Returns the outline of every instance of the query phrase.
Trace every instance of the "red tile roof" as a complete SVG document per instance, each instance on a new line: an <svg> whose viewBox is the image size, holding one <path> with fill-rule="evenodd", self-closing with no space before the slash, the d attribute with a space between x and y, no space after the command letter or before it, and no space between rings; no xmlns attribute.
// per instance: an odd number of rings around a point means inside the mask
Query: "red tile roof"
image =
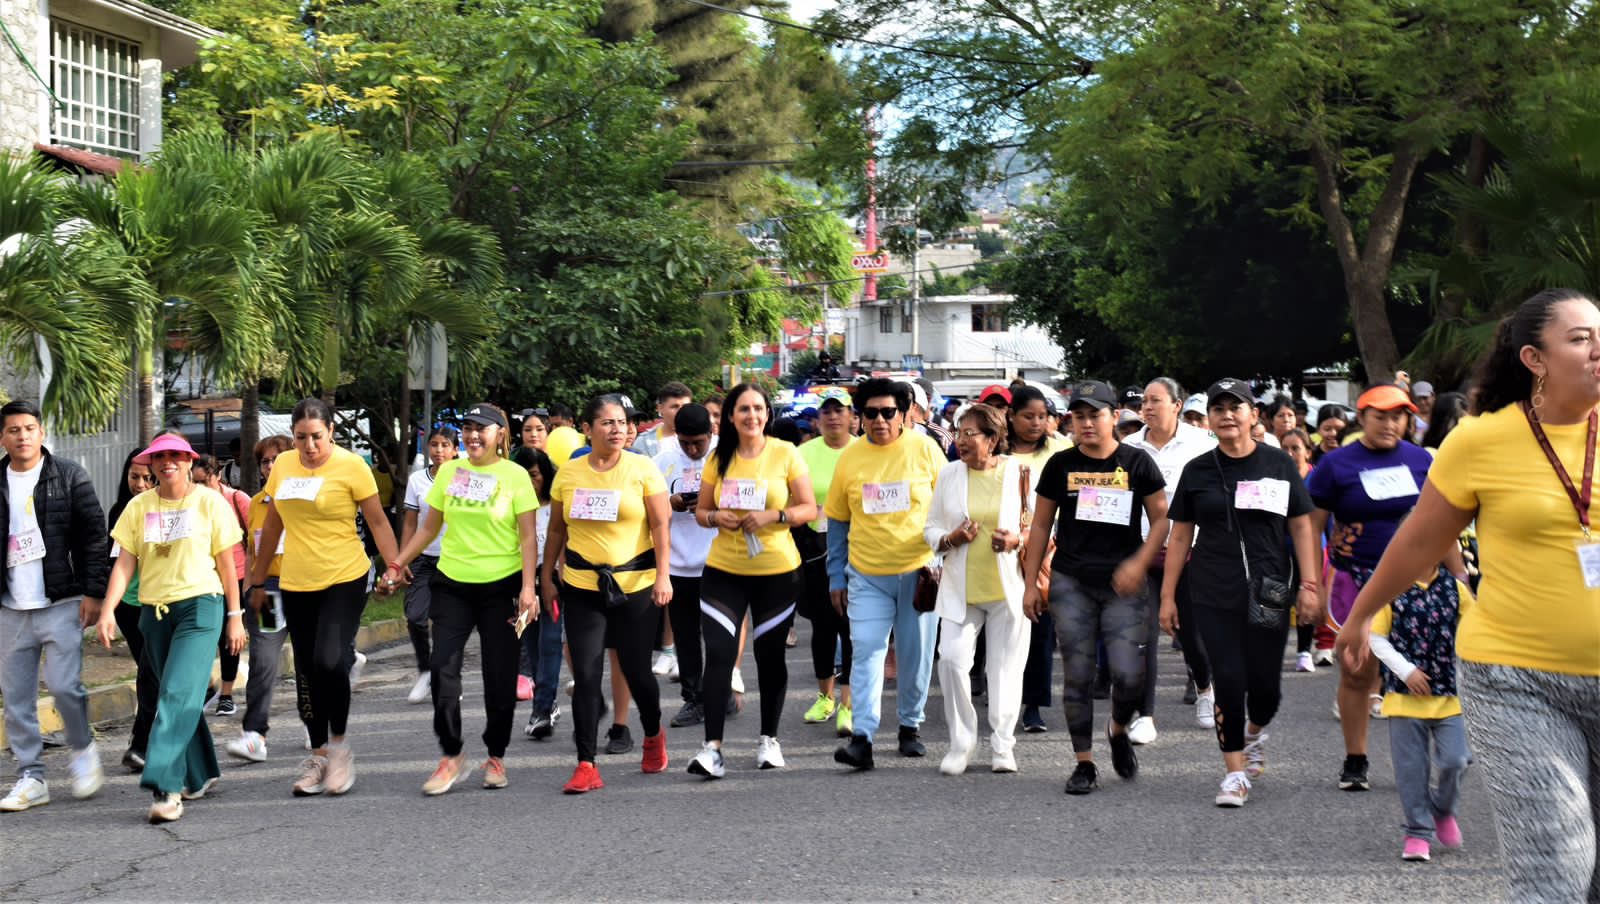
<svg viewBox="0 0 1600 904"><path fill-rule="evenodd" d="M105 175L115 175L133 162L124 159L70 147L35 143L33 148L40 153L87 172Z"/></svg>

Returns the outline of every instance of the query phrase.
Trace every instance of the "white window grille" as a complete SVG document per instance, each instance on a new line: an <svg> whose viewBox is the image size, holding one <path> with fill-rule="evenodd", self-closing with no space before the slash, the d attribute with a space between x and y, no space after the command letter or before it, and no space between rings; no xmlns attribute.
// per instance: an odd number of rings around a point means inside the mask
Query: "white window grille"
<svg viewBox="0 0 1600 904"><path fill-rule="evenodd" d="M52 88L65 106L54 109L52 119L52 138L56 143L120 157L137 159L140 147L140 44L64 21L52 19Z"/></svg>

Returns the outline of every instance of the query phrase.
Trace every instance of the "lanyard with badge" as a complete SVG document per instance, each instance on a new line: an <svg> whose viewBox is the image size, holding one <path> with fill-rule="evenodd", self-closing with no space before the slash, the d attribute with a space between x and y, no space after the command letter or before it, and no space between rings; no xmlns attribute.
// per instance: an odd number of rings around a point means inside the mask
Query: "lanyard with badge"
<svg viewBox="0 0 1600 904"><path fill-rule="evenodd" d="M1591 410L1588 416L1582 488L1579 492L1538 421L1528 407L1523 410L1537 442L1550 463L1575 509L1583 534L1583 540L1575 545L1585 584L1590 589L1600 588L1600 544L1591 538L1589 509L1592 495L1597 439L1597 434L1600 430L1600 413Z"/></svg>

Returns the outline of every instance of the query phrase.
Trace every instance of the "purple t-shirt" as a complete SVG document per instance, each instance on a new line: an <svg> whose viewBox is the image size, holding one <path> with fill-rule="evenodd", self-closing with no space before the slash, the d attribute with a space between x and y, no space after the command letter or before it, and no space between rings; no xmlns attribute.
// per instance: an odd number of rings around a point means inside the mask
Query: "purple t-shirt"
<svg viewBox="0 0 1600 904"><path fill-rule="evenodd" d="M1433 458L1422 448L1403 440L1396 448L1378 452L1357 441L1325 455L1309 475L1306 486L1316 506L1331 512L1336 523L1331 530L1330 549L1335 564L1352 564L1368 568L1375 567L1402 520L1415 505Z"/></svg>

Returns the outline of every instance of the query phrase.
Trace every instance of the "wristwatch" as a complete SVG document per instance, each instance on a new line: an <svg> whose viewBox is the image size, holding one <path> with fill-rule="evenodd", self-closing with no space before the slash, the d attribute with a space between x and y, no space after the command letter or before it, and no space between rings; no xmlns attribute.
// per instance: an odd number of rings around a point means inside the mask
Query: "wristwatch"
<svg viewBox="0 0 1600 904"><path fill-rule="evenodd" d="M778 513L778 517L777 519L779 524L788 524L788 519L786 509L780 509Z"/></svg>

